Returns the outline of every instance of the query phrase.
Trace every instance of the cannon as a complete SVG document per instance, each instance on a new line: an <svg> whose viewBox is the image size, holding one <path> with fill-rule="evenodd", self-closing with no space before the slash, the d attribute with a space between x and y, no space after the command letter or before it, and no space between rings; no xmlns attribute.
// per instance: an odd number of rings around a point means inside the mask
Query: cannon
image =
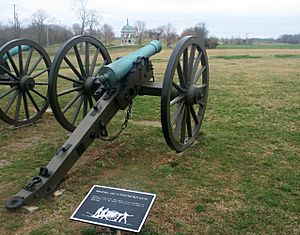
<svg viewBox="0 0 300 235"><path fill-rule="evenodd" d="M46 110L49 105L48 96L48 75L50 68L51 62L49 57L45 50L38 44L33 41L25 39L16 39L7 43L0 48L0 119L9 124L15 126L23 126L34 122L39 119Z"/></svg>
<svg viewBox="0 0 300 235"><path fill-rule="evenodd" d="M77 36L66 42L57 53L50 68L49 79L49 94L51 107L56 118L63 127L72 132L64 144L60 147L46 166L41 167L38 175L32 178L22 190L7 201L5 206L9 209L14 209L31 202L50 193L57 188L64 176L71 168L94 140L98 138L108 138L107 125L119 110L131 109L132 102L137 95L161 96L161 121L164 137L169 147L175 151L180 152L191 146L197 137L202 123L207 103L209 82L209 69L208 60L205 48L201 44L199 38L190 36L182 38L173 51L168 62L163 81L157 83L154 79L153 66L149 58L163 49L159 41L153 41L148 45L138 50L120 58L112 63L108 52L101 42L90 36ZM128 122L130 111L126 115L124 125Z"/></svg>

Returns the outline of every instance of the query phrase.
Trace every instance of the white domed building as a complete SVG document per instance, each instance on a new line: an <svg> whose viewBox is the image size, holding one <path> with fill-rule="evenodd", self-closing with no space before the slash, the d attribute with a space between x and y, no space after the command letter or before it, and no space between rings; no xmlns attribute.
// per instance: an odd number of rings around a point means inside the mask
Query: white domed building
<svg viewBox="0 0 300 235"><path fill-rule="evenodd" d="M124 45L134 45L135 43L135 32L134 28L130 25L129 26L128 20L127 18L127 23L121 30L121 43Z"/></svg>

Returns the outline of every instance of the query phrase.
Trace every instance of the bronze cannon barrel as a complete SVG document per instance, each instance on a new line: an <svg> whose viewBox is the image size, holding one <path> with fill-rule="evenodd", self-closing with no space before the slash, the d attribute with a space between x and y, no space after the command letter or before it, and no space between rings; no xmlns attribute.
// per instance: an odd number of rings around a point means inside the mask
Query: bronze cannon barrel
<svg viewBox="0 0 300 235"><path fill-rule="evenodd" d="M137 59L141 57L148 58L161 51L162 47L160 42L156 40L155 40L151 42L146 46L119 59L108 65L103 67L100 71L100 81L104 84L108 86L112 86L125 77L132 68Z"/></svg>

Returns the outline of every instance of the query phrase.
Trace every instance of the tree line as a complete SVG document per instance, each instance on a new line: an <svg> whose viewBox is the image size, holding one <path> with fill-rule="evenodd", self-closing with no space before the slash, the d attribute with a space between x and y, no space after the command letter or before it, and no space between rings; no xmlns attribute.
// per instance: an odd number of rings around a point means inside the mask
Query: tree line
<svg viewBox="0 0 300 235"><path fill-rule="evenodd" d="M102 20L100 13L96 10L88 7L88 0L73 0L71 9L77 15L77 22L72 25L72 27L68 27L62 24L49 15L44 9L38 9L30 15L30 19L22 20L19 14L15 11L13 19L9 20L8 24L0 24L0 45L12 39L22 37L34 40L44 46L48 46L52 44L62 43L75 35L91 35L96 37L102 41L106 45L110 45L115 38L115 35L113 27L107 23L101 24ZM208 31L205 23L200 23L192 27L185 29L181 35L177 34L176 29L170 22L152 29L147 29L144 21L139 20L134 23L134 28L136 36L136 41L139 45L143 44L145 39L151 39L164 40L167 46L170 47L180 38L186 35L192 35L200 37L203 44L210 48L215 48L217 45L217 39L215 38L208 37Z"/></svg>
<svg viewBox="0 0 300 235"><path fill-rule="evenodd" d="M277 40L279 42L283 43L296 44L300 44L300 33L298 34L285 34L280 36Z"/></svg>
<svg viewBox="0 0 300 235"><path fill-rule="evenodd" d="M105 45L110 45L116 37L112 26L106 23L101 24L102 20L100 13L96 10L88 7L88 0L73 0L71 9L75 12L78 21L71 26L73 27L68 27L62 24L49 15L45 10L39 9L32 13L29 20L22 20L19 14L15 11L12 20L11 18L7 24L0 24L0 45L12 39L22 37L34 40L44 46L48 46L52 44L62 43L75 35L91 35L96 37L102 41ZM209 32L205 23L201 22L191 27L184 29L182 33L178 34L175 27L170 22L154 28L147 29L145 21L139 20L134 23L134 28L136 36L136 42L140 45L142 45L145 39L151 39L164 40L167 46L170 47L179 39L187 35L191 35L199 37L203 45L204 45L208 48L216 48L219 43L226 44L251 44L263 39L246 38L244 39L238 37L226 38L218 38L209 36ZM293 44L300 43L300 34L291 35L286 34L281 36L277 39L268 39L267 42L291 43Z"/></svg>

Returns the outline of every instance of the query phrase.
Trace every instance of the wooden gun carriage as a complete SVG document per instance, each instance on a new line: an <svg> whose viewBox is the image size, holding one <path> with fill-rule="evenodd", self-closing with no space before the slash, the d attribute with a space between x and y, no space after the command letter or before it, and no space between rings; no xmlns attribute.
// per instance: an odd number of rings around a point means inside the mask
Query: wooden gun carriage
<svg viewBox="0 0 300 235"><path fill-rule="evenodd" d="M108 137L107 125L119 110L130 109L134 98L139 95L161 96L161 121L164 137L169 147L178 152L184 151L187 147L191 146L197 137L204 117L208 95L209 71L207 54L199 39L191 36L185 37L178 42L169 59L163 81L158 83L154 79L153 66L149 58L163 49L159 41L152 41L147 46L120 58L113 62L106 48L97 39L87 36L77 36L66 42L57 53L50 68L49 75L49 86L48 91L50 104L54 115L60 124L66 129L72 132L47 165L40 168L39 174L32 179L22 190L6 202L7 209L14 209L35 199L46 195L55 190L65 175L95 139ZM2 70L14 78L2 65ZM5 53L0 50L0 59ZM129 117L128 115L124 123L127 125Z"/></svg>

